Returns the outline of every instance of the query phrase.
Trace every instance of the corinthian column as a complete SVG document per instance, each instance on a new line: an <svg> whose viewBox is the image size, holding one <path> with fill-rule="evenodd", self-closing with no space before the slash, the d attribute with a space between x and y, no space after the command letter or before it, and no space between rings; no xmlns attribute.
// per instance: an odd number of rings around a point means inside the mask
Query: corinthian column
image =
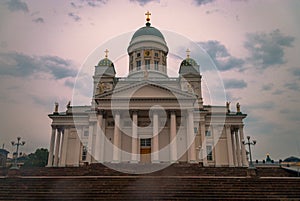
<svg viewBox="0 0 300 201"><path fill-rule="evenodd" d="M202 156L201 156L202 158L203 166L208 166L207 159L206 141L205 130L205 123L204 121L200 123L201 135L201 142Z"/></svg>
<svg viewBox="0 0 300 201"><path fill-rule="evenodd" d="M54 166L58 167L56 166L58 166L59 158L59 153L60 145L61 137L62 129L58 129L58 133L56 137L57 137L56 140L55 152L54 161Z"/></svg>
<svg viewBox="0 0 300 201"><path fill-rule="evenodd" d="M133 111L132 118L132 150L131 159L131 163L137 163L138 161L137 157L138 151L138 147L137 130L137 126L138 122L137 111Z"/></svg>
<svg viewBox="0 0 300 201"><path fill-rule="evenodd" d="M115 124L114 131L113 148L113 162L116 163L120 162L119 159L120 161L119 152L119 144L120 130L119 125L120 127L120 115L118 111L115 115Z"/></svg>
<svg viewBox="0 0 300 201"><path fill-rule="evenodd" d="M69 127L65 127L63 134L62 141L61 150L60 165L60 166L64 167L66 162L67 151L68 147L68 137L70 128Z"/></svg>
<svg viewBox="0 0 300 201"><path fill-rule="evenodd" d="M176 113L173 111L172 110L170 117L170 162L173 163L177 161L177 148L176 131Z"/></svg>
<svg viewBox="0 0 300 201"><path fill-rule="evenodd" d="M100 162L100 157L102 150L103 147L101 147L101 139L103 134L102 129L103 115L104 114L100 113L98 115L98 125L96 126L97 130L96 128L95 146L95 158L96 162Z"/></svg>
<svg viewBox="0 0 300 201"><path fill-rule="evenodd" d="M54 166L53 165L53 156L55 141L56 129L53 125L52 127L52 131L50 143L49 153L48 158L48 162L47 166L50 167Z"/></svg>
<svg viewBox="0 0 300 201"><path fill-rule="evenodd" d="M236 145L236 150L237 162L238 166L242 166L241 159L241 150L240 146L238 133L238 129L235 129L234 131L235 135Z"/></svg>
<svg viewBox="0 0 300 201"><path fill-rule="evenodd" d="M227 139L227 143L228 159L228 163L229 167L233 167L234 165L233 154L232 139L231 134L230 125L225 125Z"/></svg>
<svg viewBox="0 0 300 201"><path fill-rule="evenodd" d="M151 158L152 158L152 163L159 163L159 147L158 130L158 116L157 111L154 111L153 114L153 150Z"/></svg>
<svg viewBox="0 0 300 201"><path fill-rule="evenodd" d="M196 161L196 152L194 138L195 140L194 127L194 118L193 109L189 109L188 111L187 132L187 136L188 154L188 158L190 163L195 163Z"/></svg>
<svg viewBox="0 0 300 201"><path fill-rule="evenodd" d="M240 139L242 159L242 165L244 166L248 166L248 160L247 162L246 152L245 145L242 143L244 139L244 134L243 129L244 125L240 125L239 128Z"/></svg>

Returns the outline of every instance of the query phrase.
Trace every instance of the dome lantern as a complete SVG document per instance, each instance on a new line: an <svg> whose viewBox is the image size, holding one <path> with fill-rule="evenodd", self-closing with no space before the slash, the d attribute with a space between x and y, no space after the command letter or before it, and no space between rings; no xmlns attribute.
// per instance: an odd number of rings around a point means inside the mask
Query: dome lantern
<svg viewBox="0 0 300 201"><path fill-rule="evenodd" d="M136 76L141 76L144 71L149 71L149 76L151 77L155 71L156 76L160 76L167 77L167 61L168 47L164 37L162 33L155 27L151 26L150 19L151 14L148 10L145 14L146 16L146 26L142 27L135 32L132 37L129 44L127 50L129 57L129 76L138 75Z"/></svg>

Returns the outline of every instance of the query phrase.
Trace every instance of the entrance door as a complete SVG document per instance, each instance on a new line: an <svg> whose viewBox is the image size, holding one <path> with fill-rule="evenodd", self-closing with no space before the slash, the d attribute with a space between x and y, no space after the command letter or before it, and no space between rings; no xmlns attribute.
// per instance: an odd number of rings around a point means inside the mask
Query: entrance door
<svg viewBox="0 0 300 201"><path fill-rule="evenodd" d="M140 139L140 162L143 163L151 163L151 138L146 138L148 139Z"/></svg>

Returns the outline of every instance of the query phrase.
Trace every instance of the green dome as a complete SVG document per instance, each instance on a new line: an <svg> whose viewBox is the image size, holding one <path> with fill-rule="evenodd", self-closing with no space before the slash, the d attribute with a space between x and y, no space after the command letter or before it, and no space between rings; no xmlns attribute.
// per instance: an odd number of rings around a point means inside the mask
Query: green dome
<svg viewBox="0 0 300 201"><path fill-rule="evenodd" d="M198 66L197 62L193 59L191 58L186 58L186 59L182 61L180 66Z"/></svg>
<svg viewBox="0 0 300 201"><path fill-rule="evenodd" d="M114 67L114 65L112 61L107 58L103 58L105 59L100 60L98 64L98 66L105 66Z"/></svg>
<svg viewBox="0 0 300 201"><path fill-rule="evenodd" d="M163 39L164 40L165 40L163 34L157 29L153 27L152 28L149 24L149 26L146 26L139 29L135 32L131 40L140 36L147 35L151 35L159 37Z"/></svg>

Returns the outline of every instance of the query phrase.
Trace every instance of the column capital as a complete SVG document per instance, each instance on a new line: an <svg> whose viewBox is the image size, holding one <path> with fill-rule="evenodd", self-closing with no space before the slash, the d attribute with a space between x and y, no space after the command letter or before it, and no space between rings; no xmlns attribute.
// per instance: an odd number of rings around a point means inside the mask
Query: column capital
<svg viewBox="0 0 300 201"><path fill-rule="evenodd" d="M176 110L169 110L168 112L171 116L171 114L175 114L176 116Z"/></svg>
<svg viewBox="0 0 300 201"><path fill-rule="evenodd" d="M58 132L62 132L63 134L65 127L66 126L60 126L62 127L57 127Z"/></svg>
<svg viewBox="0 0 300 201"><path fill-rule="evenodd" d="M55 125L51 125L52 130L53 129L57 129L57 126Z"/></svg>
<svg viewBox="0 0 300 201"><path fill-rule="evenodd" d="M230 129L231 127L231 125L226 124L224 125L226 129Z"/></svg>
<svg viewBox="0 0 300 201"><path fill-rule="evenodd" d="M97 115L104 115L105 114L105 110L101 109L98 109L97 111Z"/></svg>
<svg viewBox="0 0 300 201"><path fill-rule="evenodd" d="M131 115L135 114L138 115L138 110L131 110L130 113Z"/></svg>
<svg viewBox="0 0 300 201"><path fill-rule="evenodd" d="M112 114L119 114L120 115L121 114L121 110L117 109L113 109L112 112Z"/></svg>
<svg viewBox="0 0 300 201"><path fill-rule="evenodd" d="M186 109L188 113L193 112L194 112L194 108L190 108Z"/></svg>

